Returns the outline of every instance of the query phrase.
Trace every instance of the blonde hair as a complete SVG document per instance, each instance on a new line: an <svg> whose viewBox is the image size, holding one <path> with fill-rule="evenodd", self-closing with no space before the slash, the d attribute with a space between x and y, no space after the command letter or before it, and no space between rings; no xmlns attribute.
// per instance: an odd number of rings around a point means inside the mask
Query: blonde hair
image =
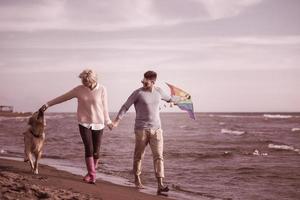
<svg viewBox="0 0 300 200"><path fill-rule="evenodd" d="M85 81L90 83L94 83L97 82L97 74L92 70L90 69L86 69L84 70L79 74L79 78L80 78Z"/></svg>

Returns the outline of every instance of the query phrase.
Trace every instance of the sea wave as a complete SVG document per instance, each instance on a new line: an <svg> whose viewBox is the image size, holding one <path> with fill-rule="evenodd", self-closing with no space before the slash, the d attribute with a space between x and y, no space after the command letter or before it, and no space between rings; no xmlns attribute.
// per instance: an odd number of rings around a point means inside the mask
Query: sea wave
<svg viewBox="0 0 300 200"><path fill-rule="evenodd" d="M210 194L199 192L193 191L183 188L179 185L172 184L172 188L173 190L183 192L192 194L202 196L203 199L207 199L222 200L222 198L219 198Z"/></svg>
<svg viewBox="0 0 300 200"><path fill-rule="evenodd" d="M264 153L259 151L260 150L255 149L252 154L252 155L257 156L268 156L268 153Z"/></svg>
<svg viewBox="0 0 300 200"><path fill-rule="evenodd" d="M291 131L294 132L300 132L300 128L292 128Z"/></svg>
<svg viewBox="0 0 300 200"><path fill-rule="evenodd" d="M7 152L3 149L0 149L0 154L5 154Z"/></svg>
<svg viewBox="0 0 300 200"><path fill-rule="evenodd" d="M66 156L61 156L51 155L45 154L44 153L43 158L55 159L58 160L65 159L68 157Z"/></svg>
<svg viewBox="0 0 300 200"><path fill-rule="evenodd" d="M0 117L0 121L8 120L7 119L7 117Z"/></svg>
<svg viewBox="0 0 300 200"><path fill-rule="evenodd" d="M0 121L14 120L17 121L21 122L29 119L29 116L24 117L26 116L22 117L0 117Z"/></svg>
<svg viewBox="0 0 300 200"><path fill-rule="evenodd" d="M212 159L225 157L232 156L232 153L228 151L223 151L225 152L211 153L188 153L176 152L166 153L166 156L172 158L187 158L187 157L191 158L195 158L196 160L201 159Z"/></svg>
<svg viewBox="0 0 300 200"><path fill-rule="evenodd" d="M233 135L241 135L246 134L246 131L241 131L233 130L225 129L221 129L221 133Z"/></svg>
<svg viewBox="0 0 300 200"><path fill-rule="evenodd" d="M5 117L1 116L0 119L0 121L12 120L13 119L14 121L15 117Z"/></svg>
<svg viewBox="0 0 300 200"><path fill-rule="evenodd" d="M294 117L290 115L286 115L274 114L264 114L263 117L268 118L282 119L286 119Z"/></svg>
<svg viewBox="0 0 300 200"><path fill-rule="evenodd" d="M241 174L245 174L243 175L248 174L253 174L257 173L257 169L254 167L240 167L236 169L236 172L241 175Z"/></svg>
<svg viewBox="0 0 300 200"><path fill-rule="evenodd" d="M29 116L25 117L15 117L16 122L17 121L22 121L20 122L27 121L29 118Z"/></svg>
<svg viewBox="0 0 300 200"><path fill-rule="evenodd" d="M217 117L228 118L247 118L251 116L236 115L217 115Z"/></svg>
<svg viewBox="0 0 300 200"><path fill-rule="evenodd" d="M213 117L228 118L247 118L250 116L238 115L226 115L214 114L216 115L210 114L209 117Z"/></svg>
<svg viewBox="0 0 300 200"><path fill-rule="evenodd" d="M272 149L281 150L293 151L299 153L300 153L300 150L296 148L292 147L294 146L286 145L281 144L283 145L273 144L272 143L268 145L268 148Z"/></svg>
<svg viewBox="0 0 300 200"><path fill-rule="evenodd" d="M13 150L5 150L4 149L3 154L16 157L23 157L24 155L24 153L22 152L17 151Z"/></svg>
<svg viewBox="0 0 300 200"><path fill-rule="evenodd" d="M55 115L46 115L46 117L44 117L48 120L49 119L62 119L70 116L66 115L67 114L57 114Z"/></svg>

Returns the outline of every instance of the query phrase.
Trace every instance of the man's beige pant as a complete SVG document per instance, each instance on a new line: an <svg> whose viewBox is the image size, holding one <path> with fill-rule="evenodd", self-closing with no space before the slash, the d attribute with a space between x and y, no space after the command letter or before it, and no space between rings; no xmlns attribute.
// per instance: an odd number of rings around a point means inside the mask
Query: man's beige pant
<svg viewBox="0 0 300 200"><path fill-rule="evenodd" d="M154 169L157 178L163 178L164 176L163 152L163 137L162 133L163 133L162 129L142 129L140 130L135 130L135 139L136 137L135 144L134 158L133 167L133 171L135 175L139 176L141 173L142 166L141 168L143 158L145 153L145 149L148 144L150 145L153 157Z"/></svg>

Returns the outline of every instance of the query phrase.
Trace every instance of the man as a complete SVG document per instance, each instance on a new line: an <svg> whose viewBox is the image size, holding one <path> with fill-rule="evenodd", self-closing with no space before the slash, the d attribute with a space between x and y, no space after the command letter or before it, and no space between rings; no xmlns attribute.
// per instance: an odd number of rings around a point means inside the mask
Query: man
<svg viewBox="0 0 300 200"><path fill-rule="evenodd" d="M120 121L133 103L135 108L136 113L135 126L135 145L133 167L133 172L135 176L135 184L137 188L143 188L140 176L141 174L141 164L145 151L145 147L149 144L152 151L155 173L157 180L158 185L157 194L160 195L166 195L169 190L168 186L164 186L163 182L164 174L163 151L163 132L161 128L161 124L159 112L159 104L161 99L168 102L175 101L171 96L166 94L159 88L154 86L157 76L156 72L152 71L147 71L144 75L144 79L141 81L144 86L136 90L131 94L125 103L121 108L118 114L112 124L111 128L117 127Z"/></svg>

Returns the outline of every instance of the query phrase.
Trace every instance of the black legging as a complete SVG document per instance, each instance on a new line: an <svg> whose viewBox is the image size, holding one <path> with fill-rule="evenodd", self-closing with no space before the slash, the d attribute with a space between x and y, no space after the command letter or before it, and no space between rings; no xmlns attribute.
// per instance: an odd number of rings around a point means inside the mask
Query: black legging
<svg viewBox="0 0 300 200"><path fill-rule="evenodd" d="M103 129L101 130L92 130L85 127L81 125L79 125L79 129L82 140L84 144L85 150L85 157L94 157L94 159L98 159L100 155L100 150L101 140L103 133Z"/></svg>

